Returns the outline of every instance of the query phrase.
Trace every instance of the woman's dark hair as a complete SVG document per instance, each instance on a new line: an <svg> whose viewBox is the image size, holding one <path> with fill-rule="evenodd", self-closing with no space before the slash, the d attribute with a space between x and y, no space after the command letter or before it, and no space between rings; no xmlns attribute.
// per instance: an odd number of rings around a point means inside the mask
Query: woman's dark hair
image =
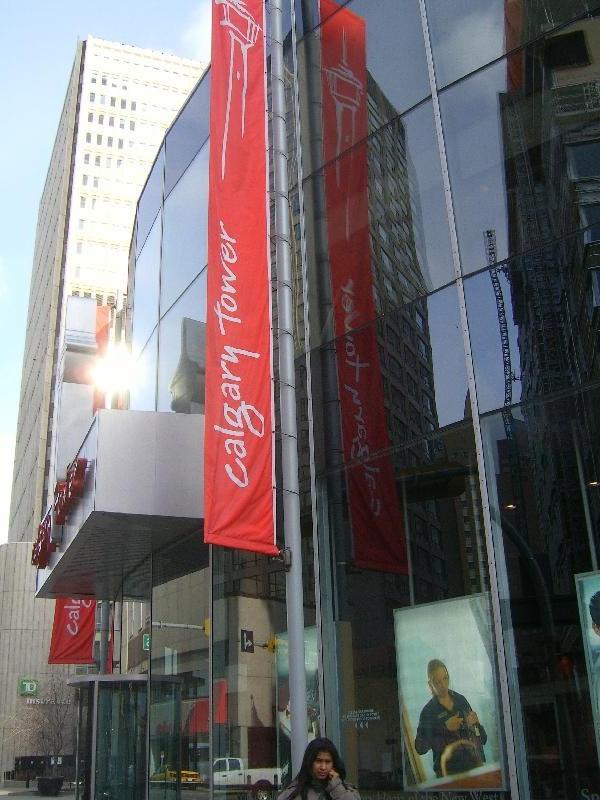
<svg viewBox="0 0 600 800"><path fill-rule="evenodd" d="M299 795L303 800L307 800L308 788L313 780L312 771L312 766L316 759L319 752L324 751L328 752L331 756L333 763L333 768L339 775L342 781L346 778L346 769L344 764L335 745L330 739L323 737L318 737L311 741L308 745L305 751L300 769L294 780L296 784L295 790L288 800L292 800Z"/></svg>

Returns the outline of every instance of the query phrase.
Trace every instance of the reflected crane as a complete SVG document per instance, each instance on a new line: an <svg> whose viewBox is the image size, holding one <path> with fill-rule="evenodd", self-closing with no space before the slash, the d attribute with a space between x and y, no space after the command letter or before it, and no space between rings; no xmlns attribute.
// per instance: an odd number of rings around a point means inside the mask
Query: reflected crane
<svg viewBox="0 0 600 800"><path fill-rule="evenodd" d="M505 305L499 274L507 268L494 266L497 262L496 229L486 229L484 233L484 245L486 253L487 263L490 268L489 273L495 297L501 342L504 377L504 406L502 412L502 416L507 439L512 439L513 435L512 427L513 419L511 411L512 397L512 384L517 379L512 368L509 336Z"/></svg>

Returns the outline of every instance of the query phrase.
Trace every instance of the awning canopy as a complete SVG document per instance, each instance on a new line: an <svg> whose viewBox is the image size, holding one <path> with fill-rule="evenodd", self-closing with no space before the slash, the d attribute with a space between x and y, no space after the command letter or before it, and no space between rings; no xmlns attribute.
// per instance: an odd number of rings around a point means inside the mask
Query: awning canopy
<svg viewBox="0 0 600 800"><path fill-rule="evenodd" d="M184 735L191 736L201 734L207 734L209 731L209 698L201 698L195 702L188 716L184 730ZM227 722L228 718L228 707L227 700L228 694L227 679L222 679L214 682L213 686L214 700L214 722L217 724L223 724Z"/></svg>
<svg viewBox="0 0 600 800"><path fill-rule="evenodd" d="M38 570L37 580L38 596L45 598L70 597L103 599L117 597L123 592L123 599L146 600L151 588L150 555L190 533L198 530L198 547L208 549L202 542L203 508L203 416L199 414L182 414L113 410L103 410L98 412L76 456L87 463L83 493L70 508L65 524L52 531L52 538L58 541L56 552L51 553L47 568ZM164 574L163 581L177 576Z"/></svg>

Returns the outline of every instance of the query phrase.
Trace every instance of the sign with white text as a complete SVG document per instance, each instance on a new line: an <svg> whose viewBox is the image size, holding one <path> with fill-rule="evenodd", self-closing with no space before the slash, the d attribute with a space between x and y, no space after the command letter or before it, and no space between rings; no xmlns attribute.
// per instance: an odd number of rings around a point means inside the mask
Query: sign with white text
<svg viewBox="0 0 600 800"><path fill-rule="evenodd" d="M208 287L207 292L204 505L205 509L204 542L276 555L274 514L273 392L270 265L268 242L267 103L266 94L265 17L263 0L213 0L208 231Z"/></svg>

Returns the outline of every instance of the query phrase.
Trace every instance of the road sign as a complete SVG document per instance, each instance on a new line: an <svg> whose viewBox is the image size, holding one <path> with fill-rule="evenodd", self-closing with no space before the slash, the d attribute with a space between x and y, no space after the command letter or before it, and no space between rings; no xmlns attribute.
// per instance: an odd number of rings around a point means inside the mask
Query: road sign
<svg viewBox="0 0 600 800"><path fill-rule="evenodd" d="M149 633L144 633L143 636L143 650L146 651L150 651L151 641L151 637Z"/></svg>
<svg viewBox="0 0 600 800"><path fill-rule="evenodd" d="M250 653L254 653L253 631L249 630L241 629L241 652Z"/></svg>

